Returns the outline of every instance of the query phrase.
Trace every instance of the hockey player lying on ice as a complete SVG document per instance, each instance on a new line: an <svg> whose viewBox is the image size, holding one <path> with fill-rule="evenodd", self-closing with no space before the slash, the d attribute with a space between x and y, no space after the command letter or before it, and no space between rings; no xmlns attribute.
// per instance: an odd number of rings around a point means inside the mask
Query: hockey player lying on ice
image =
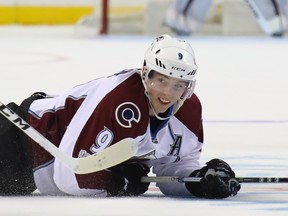
<svg viewBox="0 0 288 216"><path fill-rule="evenodd" d="M75 174L64 165L28 137L0 114L0 149L0 190L2 195L28 195L37 188L43 195L110 196L139 196L148 190L149 183L140 182L140 177L147 176L151 169L158 176L165 176L170 175L184 177L190 176L203 177L201 182L180 184L158 183L161 192L167 196L217 198L224 198L236 195L240 187L230 166L220 159L214 159L201 168L199 160L203 143L203 133L201 107L200 101L193 91L196 81L197 67L193 50L187 41L172 38L168 35L162 35L154 40L145 53L144 64L142 69L125 70L113 75L93 80L84 84L77 86L58 96L50 96L43 93L36 93L22 102L20 106L12 102L7 105L24 119L33 127L68 155L75 157L83 157L99 152L109 146L127 137L132 137L138 144L138 149L135 156L130 160L105 170L88 174Z"/></svg>

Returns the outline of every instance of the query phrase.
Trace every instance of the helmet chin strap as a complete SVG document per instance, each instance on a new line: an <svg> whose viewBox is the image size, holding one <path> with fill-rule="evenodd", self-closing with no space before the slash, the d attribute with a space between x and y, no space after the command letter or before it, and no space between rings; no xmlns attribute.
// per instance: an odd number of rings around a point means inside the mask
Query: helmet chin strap
<svg viewBox="0 0 288 216"><path fill-rule="evenodd" d="M148 91L145 91L145 94L148 99L149 103L149 107L152 111L155 117L160 120L167 120L171 118L175 113L174 111L170 116L166 117L160 117L155 110L153 104L151 102Z"/></svg>
<svg viewBox="0 0 288 216"><path fill-rule="evenodd" d="M167 117L162 117L158 115L154 108L153 103L152 105L150 98L149 93L146 89L145 91L145 94L148 99L149 103L149 106L153 113L156 118L160 120L167 120L174 116L174 115L182 105L183 103L182 99L181 101L180 99L177 103L178 106L176 106L178 108L175 108L177 109L173 108L174 109L172 113ZM181 106L180 104L181 102ZM175 107L175 104L174 106Z"/></svg>

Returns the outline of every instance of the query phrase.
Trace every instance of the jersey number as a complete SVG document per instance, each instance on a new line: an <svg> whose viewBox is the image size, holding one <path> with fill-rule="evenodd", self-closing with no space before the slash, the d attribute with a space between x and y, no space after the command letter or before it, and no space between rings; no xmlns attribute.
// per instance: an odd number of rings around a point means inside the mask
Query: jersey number
<svg viewBox="0 0 288 216"><path fill-rule="evenodd" d="M90 149L90 150L92 153L96 153L104 149L112 143L114 136L112 132L112 131L105 127L97 136L95 140L95 144L92 145Z"/></svg>

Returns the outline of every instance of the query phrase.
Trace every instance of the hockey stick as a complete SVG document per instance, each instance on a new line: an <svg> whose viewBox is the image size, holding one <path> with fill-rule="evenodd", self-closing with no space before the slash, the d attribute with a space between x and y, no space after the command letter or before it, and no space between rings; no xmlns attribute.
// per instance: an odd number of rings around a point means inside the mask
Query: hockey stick
<svg viewBox="0 0 288 216"><path fill-rule="evenodd" d="M161 176L157 177L143 177L141 178L141 182L152 183L150 182L163 183L177 183L196 182L200 182L201 178L195 177L186 177L168 176ZM276 177L239 177L237 178L236 178L239 182L240 183L288 183L288 178Z"/></svg>
<svg viewBox="0 0 288 216"><path fill-rule="evenodd" d="M133 157L137 149L137 146L134 142L132 138L126 138L96 154L81 158L74 158L68 155L63 152L25 121L9 108L0 101L0 113L36 142L53 156L64 164L71 170L75 173L80 174L85 174L99 171L116 165Z"/></svg>

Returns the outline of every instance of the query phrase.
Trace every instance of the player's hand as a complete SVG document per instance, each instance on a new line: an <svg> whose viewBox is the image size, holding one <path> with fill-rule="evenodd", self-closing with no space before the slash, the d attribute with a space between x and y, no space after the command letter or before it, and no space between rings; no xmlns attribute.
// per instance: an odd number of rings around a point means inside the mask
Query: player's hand
<svg viewBox="0 0 288 216"><path fill-rule="evenodd" d="M149 184L150 183L145 183L141 182L141 178L142 176L146 176L150 172L150 168L146 165L141 163L132 163L130 164L121 164L111 168L109 169L112 171L114 187L112 190L108 191L108 195L111 196L136 196L140 195L144 193L148 190Z"/></svg>
<svg viewBox="0 0 288 216"><path fill-rule="evenodd" d="M205 166L199 170L194 171L189 177L203 177L199 183L195 183L190 182L186 183L186 188L195 196L208 198L212 199L216 199L225 198L231 196L235 196L241 187L239 183L235 178L235 174L231 168L227 163L222 160L218 159L214 159L208 162L207 162Z"/></svg>

